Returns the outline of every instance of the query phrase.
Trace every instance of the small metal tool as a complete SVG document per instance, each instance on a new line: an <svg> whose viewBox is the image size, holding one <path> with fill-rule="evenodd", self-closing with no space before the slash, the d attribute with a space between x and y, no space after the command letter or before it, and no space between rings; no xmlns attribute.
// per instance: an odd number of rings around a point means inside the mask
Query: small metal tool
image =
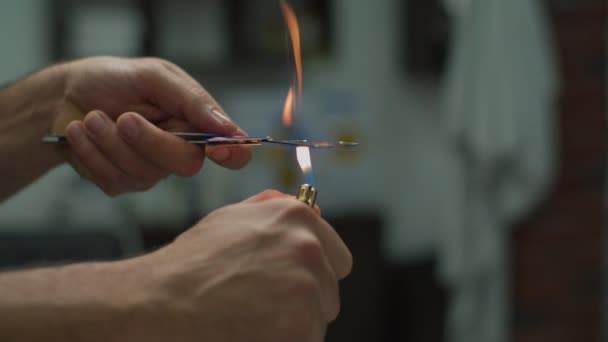
<svg viewBox="0 0 608 342"><path fill-rule="evenodd" d="M309 184L302 184L298 191L297 196L296 194L296 199L311 207L314 207L315 205L317 195L317 191L315 187Z"/></svg>
<svg viewBox="0 0 608 342"><path fill-rule="evenodd" d="M221 136L216 134L202 133L197 133L175 132L175 135L188 141L193 144L208 145L250 145L252 146L266 144L272 144L292 146L304 146L317 149L326 148L352 148L358 146L358 142L334 141L294 140L283 140L275 139L269 136L263 137L243 137ZM57 134L46 134L41 141L44 143L64 143L67 141L65 135Z"/></svg>

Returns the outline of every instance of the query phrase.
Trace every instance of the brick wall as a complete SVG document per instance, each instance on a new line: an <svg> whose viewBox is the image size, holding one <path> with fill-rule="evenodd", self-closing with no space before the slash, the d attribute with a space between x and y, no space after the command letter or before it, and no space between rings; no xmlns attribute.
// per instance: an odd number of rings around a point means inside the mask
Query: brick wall
<svg viewBox="0 0 608 342"><path fill-rule="evenodd" d="M556 45L559 55L562 81L557 118L559 141L559 165L557 182L551 195L535 212L517 227L512 236L512 252L513 340L517 342L601 341L601 335L603 230L605 223L604 185L606 172L607 139L606 116L606 61L607 5L605 0L548 0L548 6Z"/></svg>

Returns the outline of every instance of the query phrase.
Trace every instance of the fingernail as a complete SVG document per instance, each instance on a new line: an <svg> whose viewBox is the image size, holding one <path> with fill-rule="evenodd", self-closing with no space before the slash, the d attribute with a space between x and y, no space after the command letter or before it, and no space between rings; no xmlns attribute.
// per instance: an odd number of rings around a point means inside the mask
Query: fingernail
<svg viewBox="0 0 608 342"><path fill-rule="evenodd" d="M80 141L82 137L83 132L80 126L80 124L73 124L68 126L67 133L69 139L74 143L76 143Z"/></svg>
<svg viewBox="0 0 608 342"><path fill-rule="evenodd" d="M134 118L129 115L122 118L118 122L118 128L119 132L124 139L129 143L134 143L138 140L139 134L139 129L138 124Z"/></svg>
<svg viewBox="0 0 608 342"><path fill-rule="evenodd" d="M218 148L214 150L211 154L211 158L215 161L221 162L226 160L230 158L230 154L231 154L228 148L222 147L224 148Z"/></svg>
<svg viewBox="0 0 608 342"><path fill-rule="evenodd" d="M211 112L212 116L214 117L215 121L221 125L229 125L236 126L234 122L227 116L223 113L217 109L212 109Z"/></svg>
<svg viewBox="0 0 608 342"><path fill-rule="evenodd" d="M86 129L95 135L101 135L107 126L105 120L102 116L103 114L98 111L93 111L87 115L84 121Z"/></svg>

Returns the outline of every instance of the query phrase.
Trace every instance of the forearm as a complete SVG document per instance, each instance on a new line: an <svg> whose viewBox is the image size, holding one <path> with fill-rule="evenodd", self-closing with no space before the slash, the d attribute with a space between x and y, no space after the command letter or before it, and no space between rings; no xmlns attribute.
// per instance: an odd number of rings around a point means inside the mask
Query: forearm
<svg viewBox="0 0 608 342"><path fill-rule="evenodd" d="M138 300L138 293L129 293L130 281L134 276L128 272L122 272L111 263L90 263L26 271L0 273L0 341L13 341L49 342L58 341L66 342L77 341L128 341L123 337L128 336L129 315L134 302Z"/></svg>
<svg viewBox="0 0 608 342"><path fill-rule="evenodd" d="M54 116L62 97L63 87L60 66L55 66L35 73L0 90L0 201L16 192L55 166L61 163L62 158L56 146L42 145L41 140L42 136L49 132Z"/></svg>

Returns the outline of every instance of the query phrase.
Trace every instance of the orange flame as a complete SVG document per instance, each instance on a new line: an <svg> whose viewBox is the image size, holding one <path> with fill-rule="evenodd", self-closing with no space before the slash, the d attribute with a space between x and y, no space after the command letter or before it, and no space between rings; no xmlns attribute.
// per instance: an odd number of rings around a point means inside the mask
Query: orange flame
<svg viewBox="0 0 608 342"><path fill-rule="evenodd" d="M300 33L299 26L297 18L293 9L285 0L281 0L281 5L282 9L291 39L293 50L296 69L296 78L297 84L298 96L301 97L302 87L302 69L301 52Z"/></svg>
<svg viewBox="0 0 608 342"><path fill-rule="evenodd" d="M312 170L312 166L310 152L309 147L305 146L299 146L296 148L297 158L298 162L304 174L308 173Z"/></svg>
<svg viewBox="0 0 608 342"><path fill-rule="evenodd" d="M290 87L287 95L286 98L283 111L282 120L284 127L291 127L293 120L294 98L295 94L294 93L294 88Z"/></svg>
<svg viewBox="0 0 608 342"><path fill-rule="evenodd" d="M302 71L301 48L299 24L297 18L293 9L285 0L281 0L281 7L290 36L294 57L294 61L296 70L294 83L289 89L285 102L283 113L283 126L290 127L293 121L293 114L296 104L300 103L302 95ZM311 175L312 167L310 152L309 148L305 146L298 146L296 149L297 159L301 169L305 175Z"/></svg>
<svg viewBox="0 0 608 342"><path fill-rule="evenodd" d="M300 32L297 18L293 9L285 0L281 0L281 7L290 36L293 51L296 70L294 85L290 89L286 99L283 114L283 123L286 127L290 126L293 120L292 116L296 104L299 104L301 100L303 83L302 78L302 66L301 53Z"/></svg>

